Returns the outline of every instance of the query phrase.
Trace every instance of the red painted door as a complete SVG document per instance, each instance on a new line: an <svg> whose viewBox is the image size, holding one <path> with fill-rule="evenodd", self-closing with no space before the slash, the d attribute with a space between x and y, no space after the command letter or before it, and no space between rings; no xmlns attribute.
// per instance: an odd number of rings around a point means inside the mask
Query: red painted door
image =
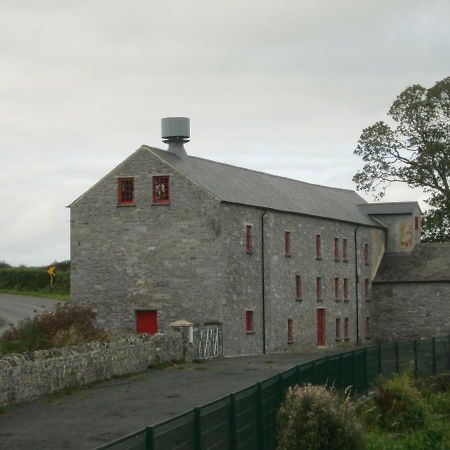
<svg viewBox="0 0 450 450"><path fill-rule="evenodd" d="M321 308L317 308L317 345L320 346L324 346L325 344L325 309Z"/></svg>
<svg viewBox="0 0 450 450"><path fill-rule="evenodd" d="M158 330L157 319L157 311L136 311L136 325L137 333L146 333L151 335L155 334Z"/></svg>

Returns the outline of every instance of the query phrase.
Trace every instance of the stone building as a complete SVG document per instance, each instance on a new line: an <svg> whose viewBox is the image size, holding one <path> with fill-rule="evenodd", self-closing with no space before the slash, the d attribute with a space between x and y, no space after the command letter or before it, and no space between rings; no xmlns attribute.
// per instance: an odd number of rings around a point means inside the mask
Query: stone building
<svg viewBox="0 0 450 450"><path fill-rule="evenodd" d="M96 310L99 323L114 333L125 333L166 331L171 321L186 320L198 325L221 324L224 355L232 355L309 349L370 341L374 310L369 292L385 252L411 252L420 241L420 210L417 203L368 204L353 191L315 185L187 155L182 144L188 136L186 119L163 122L168 151L143 145L80 197L71 204L71 300L74 304L92 307Z"/></svg>

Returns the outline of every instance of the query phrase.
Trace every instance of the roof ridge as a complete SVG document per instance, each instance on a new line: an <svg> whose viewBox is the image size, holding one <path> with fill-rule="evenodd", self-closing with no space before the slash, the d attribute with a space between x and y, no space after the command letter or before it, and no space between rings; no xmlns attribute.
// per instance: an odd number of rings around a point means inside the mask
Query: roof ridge
<svg viewBox="0 0 450 450"><path fill-rule="evenodd" d="M415 201L399 201L397 202L368 202L361 205L368 206L377 205L396 204L415 204L419 202Z"/></svg>
<svg viewBox="0 0 450 450"><path fill-rule="evenodd" d="M353 193L359 196L355 190L351 189L328 186L304 181L292 178L261 171L231 164L213 160L211 159L194 156L188 154L187 156L188 158L197 159L210 162L216 164L224 165L226 166L261 174L283 179L300 183L306 184L311 186L315 186L329 189L334 190L339 190ZM166 150L155 147L152 147L144 144L143 146L150 149L154 149L169 153Z"/></svg>

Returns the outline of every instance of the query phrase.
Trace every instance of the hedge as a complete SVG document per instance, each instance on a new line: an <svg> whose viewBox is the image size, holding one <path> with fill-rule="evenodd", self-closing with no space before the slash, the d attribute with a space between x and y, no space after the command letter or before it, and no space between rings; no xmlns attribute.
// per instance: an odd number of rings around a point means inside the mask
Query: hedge
<svg viewBox="0 0 450 450"><path fill-rule="evenodd" d="M46 269L21 267L16 268L4 268L0 269L0 289L11 289L29 291L36 291L50 288L50 278ZM70 293L70 272L57 272L54 282L54 290L58 292Z"/></svg>

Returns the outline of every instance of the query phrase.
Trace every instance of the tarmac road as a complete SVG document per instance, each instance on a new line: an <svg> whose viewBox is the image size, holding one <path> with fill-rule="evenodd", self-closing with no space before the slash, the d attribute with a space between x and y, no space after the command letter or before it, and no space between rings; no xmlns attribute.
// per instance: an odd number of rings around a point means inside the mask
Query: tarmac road
<svg viewBox="0 0 450 450"><path fill-rule="evenodd" d="M0 450L76 450L89 450L191 409L239 390L300 364L335 352L326 352L303 354L288 353L223 359L188 365L179 369L149 370L141 374L125 378L106 381L92 387L84 389L67 396L54 397L9 408L0 411Z"/></svg>
<svg viewBox="0 0 450 450"><path fill-rule="evenodd" d="M25 318L31 318L38 314L42 313L45 311L55 309L58 302L57 300L42 298L5 294L0 293L0 318L5 322L0 324L0 334L8 328L10 323L15 324Z"/></svg>

